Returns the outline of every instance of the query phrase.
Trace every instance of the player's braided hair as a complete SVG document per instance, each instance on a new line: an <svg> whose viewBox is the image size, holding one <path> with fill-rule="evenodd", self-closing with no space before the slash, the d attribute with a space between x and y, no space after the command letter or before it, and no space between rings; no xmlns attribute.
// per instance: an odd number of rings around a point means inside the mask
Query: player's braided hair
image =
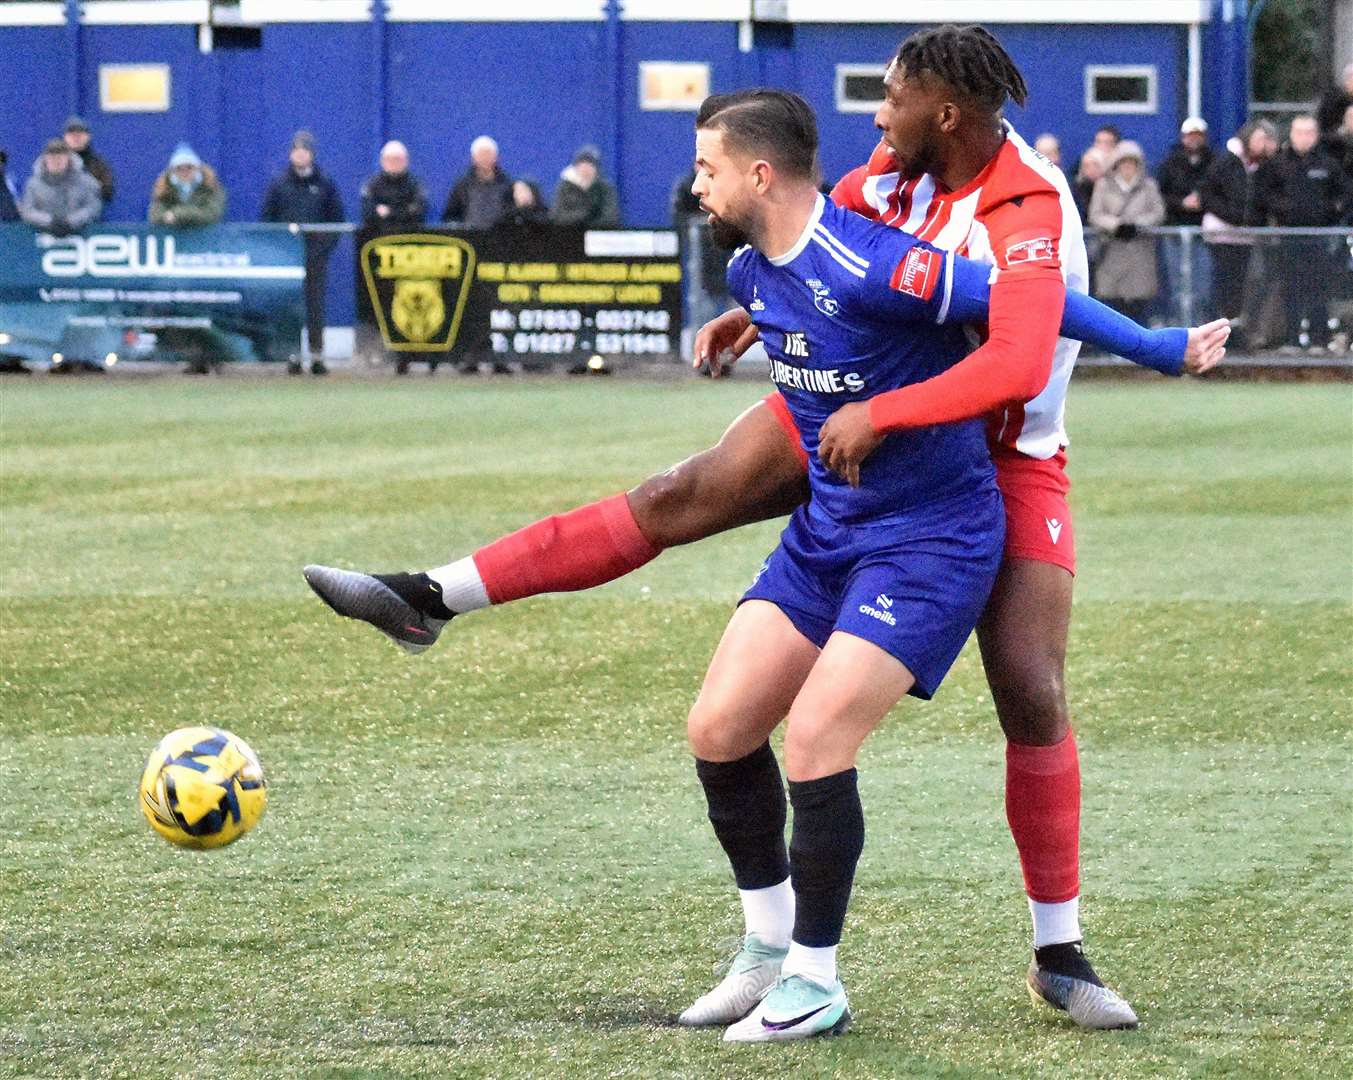
<svg viewBox="0 0 1353 1080"><path fill-rule="evenodd" d="M960 26L950 24L915 32L899 46L895 62L906 76L932 75L985 111L998 113L1008 98L1023 106L1028 93L1024 78L1000 42L985 28L975 25Z"/></svg>
<svg viewBox="0 0 1353 1080"><path fill-rule="evenodd" d="M795 176L817 178L818 131L812 109L802 97L789 91L766 88L753 88L725 94L710 95L702 104L696 116L696 128L721 130L727 147L766 158L782 171Z"/></svg>

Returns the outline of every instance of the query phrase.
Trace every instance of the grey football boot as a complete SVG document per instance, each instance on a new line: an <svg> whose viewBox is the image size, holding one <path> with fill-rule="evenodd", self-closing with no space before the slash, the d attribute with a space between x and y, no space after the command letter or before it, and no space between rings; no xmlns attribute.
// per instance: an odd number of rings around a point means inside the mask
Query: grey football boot
<svg viewBox="0 0 1353 1080"><path fill-rule="evenodd" d="M402 579L414 580L414 575L374 575L309 564L303 571L304 577L314 592L339 615L367 622L411 654L421 653L434 644L449 619L436 618L419 609L386 580L394 579L409 593L409 585ZM429 583L428 588L435 591L436 583Z"/></svg>

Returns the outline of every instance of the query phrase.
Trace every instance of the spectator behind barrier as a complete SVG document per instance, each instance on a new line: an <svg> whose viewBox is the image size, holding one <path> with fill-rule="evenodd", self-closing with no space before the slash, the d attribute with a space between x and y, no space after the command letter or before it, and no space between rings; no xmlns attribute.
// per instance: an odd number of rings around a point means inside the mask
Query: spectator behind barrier
<svg viewBox="0 0 1353 1080"><path fill-rule="evenodd" d="M676 178L671 192L670 207L672 226L678 237L682 259L683 275L686 279L687 326L700 327L728 308L726 277L727 252L720 249L714 241L707 223L708 215L700 207L700 200L692 190L697 175L693 169ZM693 225L698 246L695 252L690 249ZM691 274L694 262L696 274Z"/></svg>
<svg viewBox="0 0 1353 1080"><path fill-rule="evenodd" d="M172 227L196 227L218 223L223 219L226 203L226 191L212 168L204 164L187 143L180 143L170 158L167 169L159 175L153 185L148 217L151 223Z"/></svg>
<svg viewBox="0 0 1353 1080"><path fill-rule="evenodd" d="M1091 145L1081 156L1074 193L1084 221L1094 186L1107 171L1112 160L1114 150L1121 139L1119 128L1107 123L1096 130ZM1089 168L1087 171L1087 155L1089 159Z"/></svg>
<svg viewBox="0 0 1353 1080"><path fill-rule="evenodd" d="M1182 226L1201 226L1202 212L1200 189L1213 160L1214 154L1208 141L1206 121L1199 117L1190 117L1181 124L1180 139L1172 148L1158 171L1159 188L1166 210L1166 224Z"/></svg>
<svg viewBox="0 0 1353 1080"><path fill-rule="evenodd" d="M60 237L79 231L98 218L102 208L97 182L85 172L78 156L73 155L63 139L55 138L47 142L43 152L36 161L18 207L21 218L36 230Z"/></svg>
<svg viewBox="0 0 1353 1080"><path fill-rule="evenodd" d="M594 145L584 145L575 153L572 163L561 172L561 178L555 192L551 219L555 224L588 228L617 228L621 225L617 190L600 174L600 153Z"/></svg>
<svg viewBox="0 0 1353 1080"><path fill-rule="evenodd" d="M21 221L18 209L18 194L7 172L7 152L0 148L0 223L9 223Z"/></svg>
<svg viewBox="0 0 1353 1080"><path fill-rule="evenodd" d="M1203 235L1210 248L1213 270L1211 293L1215 315L1230 319L1237 325L1232 335L1232 348L1240 351L1245 343L1244 309L1246 277L1253 238L1236 232L1235 228L1263 223L1256 208L1254 174L1277 150L1276 128L1265 120L1248 122L1228 143L1226 150L1215 157L1204 178L1200 191Z"/></svg>
<svg viewBox="0 0 1353 1080"><path fill-rule="evenodd" d="M1262 214L1275 225L1290 227L1322 227L1347 221L1353 206L1353 183L1335 160L1318 145L1318 125L1314 114L1300 114L1291 121L1288 145L1256 175L1256 200ZM1278 262L1285 289L1283 310L1286 316L1282 345L1290 349L1308 348L1323 353L1329 343L1328 307L1330 284L1337 270L1331 240L1321 237L1284 237L1278 249Z"/></svg>
<svg viewBox="0 0 1353 1080"><path fill-rule="evenodd" d="M1338 130L1344 119L1347 109L1353 105L1353 62L1349 62L1343 69L1340 84L1330 87L1322 96L1316 113L1320 134L1327 135Z"/></svg>
<svg viewBox="0 0 1353 1080"><path fill-rule="evenodd" d="M409 172L409 155L404 143L392 139L381 149L380 160L381 170L366 181L361 190L362 225L388 231L420 226L424 223L427 206L425 190L421 182Z"/></svg>
<svg viewBox="0 0 1353 1080"><path fill-rule="evenodd" d="M1340 163L1346 175L1353 179L1353 103L1345 111L1342 122L1338 128L1322 137L1321 145L1330 156Z"/></svg>
<svg viewBox="0 0 1353 1080"><path fill-rule="evenodd" d="M512 206L503 220L505 224L520 225L536 225L548 223L549 211L545 205L537 182L529 177L521 177L513 181L511 189L512 197Z"/></svg>
<svg viewBox="0 0 1353 1080"><path fill-rule="evenodd" d="M66 120L63 138L70 150L80 158L87 173L99 184L101 199L105 207L112 201L115 189L113 173L107 161L92 148L90 128L82 118L73 115Z"/></svg>
<svg viewBox="0 0 1353 1080"><path fill-rule="evenodd" d="M512 182L508 175L499 165L499 149L495 140L486 135L481 135L472 142L470 149L471 165L451 188L442 213L442 221L473 229L488 229L499 223L513 207Z"/></svg>
<svg viewBox="0 0 1353 1080"><path fill-rule="evenodd" d="M1161 224L1166 212L1156 182L1147 174L1142 150L1137 143L1124 139L1115 149L1110 172L1096 183L1090 204L1088 218L1101 237L1100 251L1095 280L1095 296L1139 322L1144 322L1148 307L1158 292L1155 240L1139 230Z"/></svg>
<svg viewBox="0 0 1353 1080"><path fill-rule="evenodd" d="M344 212L337 186L315 163L315 141L310 131L300 130L291 139L288 168L272 181L265 195L260 220L275 223L338 223L344 220ZM325 295L328 259L339 238L334 233L306 233L305 238L305 293L307 346L313 375L324 375L327 371L323 359L323 332L325 324ZM293 358L287 367L290 373L299 374L301 370L300 358Z"/></svg>

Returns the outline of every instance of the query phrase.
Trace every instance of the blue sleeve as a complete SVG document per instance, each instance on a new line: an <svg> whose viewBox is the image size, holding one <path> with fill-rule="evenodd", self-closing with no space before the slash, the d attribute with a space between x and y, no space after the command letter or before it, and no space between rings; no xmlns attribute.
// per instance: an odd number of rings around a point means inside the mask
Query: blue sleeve
<svg viewBox="0 0 1353 1080"><path fill-rule="evenodd" d="M870 260L855 293L857 306L870 315L887 322L908 323L920 322L941 323L948 321L953 256L896 229L879 226L871 237Z"/></svg>
<svg viewBox="0 0 1353 1080"><path fill-rule="evenodd" d="M1060 331L1062 336L1082 341L1135 363L1171 375L1182 375L1188 332L1185 328L1148 329L1087 295L1068 289ZM952 290L948 315L949 321L982 322L987 320L992 266L961 257L952 258Z"/></svg>

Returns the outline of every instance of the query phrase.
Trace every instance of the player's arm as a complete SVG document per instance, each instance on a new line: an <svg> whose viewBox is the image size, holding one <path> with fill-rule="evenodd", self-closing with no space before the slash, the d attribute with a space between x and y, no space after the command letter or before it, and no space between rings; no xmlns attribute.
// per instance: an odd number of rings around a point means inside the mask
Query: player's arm
<svg viewBox="0 0 1353 1080"><path fill-rule="evenodd" d="M991 288L988 319L989 337L982 346L939 376L877 396L870 401L869 419L875 435L977 417L1005 404L1026 402L1039 394L1048 383L1066 297L1058 253L1062 210L1057 194L1038 192L995 208L986 221L997 263L997 276Z"/></svg>
<svg viewBox="0 0 1353 1080"><path fill-rule="evenodd" d="M1144 327L1092 297L1074 290L1067 290L1059 336L1085 342L1135 363L1169 375L1200 374L1214 366L1221 358L1229 331L1229 321L1222 319L1194 328L1172 327L1153 329ZM951 262L953 277L948 321L984 323L989 316L991 266L956 256Z"/></svg>

